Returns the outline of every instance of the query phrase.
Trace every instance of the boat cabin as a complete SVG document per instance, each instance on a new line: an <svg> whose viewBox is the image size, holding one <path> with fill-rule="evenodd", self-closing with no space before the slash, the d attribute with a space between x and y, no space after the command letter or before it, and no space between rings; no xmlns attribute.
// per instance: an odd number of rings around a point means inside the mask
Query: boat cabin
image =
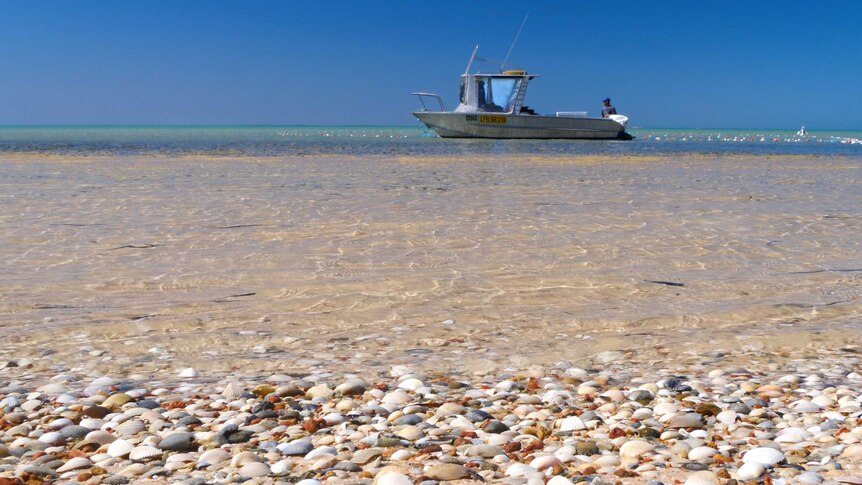
<svg viewBox="0 0 862 485"><path fill-rule="evenodd" d="M523 107L525 112L531 112L523 104L528 82L537 76L528 74L524 71L505 71L499 74L465 74L461 76L460 89L460 103L454 111L460 113L496 113L521 114Z"/></svg>

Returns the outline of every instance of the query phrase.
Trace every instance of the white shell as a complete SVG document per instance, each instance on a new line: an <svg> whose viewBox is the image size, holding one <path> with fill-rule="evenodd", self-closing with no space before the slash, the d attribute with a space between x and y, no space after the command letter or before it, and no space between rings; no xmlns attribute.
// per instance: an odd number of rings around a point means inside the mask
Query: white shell
<svg viewBox="0 0 862 485"><path fill-rule="evenodd" d="M162 415L157 412L150 410L146 410L138 415L141 420L151 424L157 421L164 419ZM126 414L130 413L126 410Z"/></svg>
<svg viewBox="0 0 862 485"><path fill-rule="evenodd" d="M340 424L346 421L346 418L340 413L329 413L322 417L328 426L332 426Z"/></svg>
<svg viewBox="0 0 862 485"><path fill-rule="evenodd" d="M633 440L625 443L620 447L620 456L630 458L638 457L644 454L654 450L655 446L643 440Z"/></svg>
<svg viewBox="0 0 862 485"><path fill-rule="evenodd" d="M104 425L105 421L100 419L86 418L80 421L79 425L92 430L98 430Z"/></svg>
<svg viewBox="0 0 862 485"><path fill-rule="evenodd" d="M408 391L415 391L420 388L424 386L424 384L421 380L414 378L408 378L398 384L398 388Z"/></svg>
<svg viewBox="0 0 862 485"><path fill-rule="evenodd" d="M179 377L188 378L194 378L199 376L199 374L197 370L193 368L186 368L181 370L178 374Z"/></svg>
<svg viewBox="0 0 862 485"><path fill-rule="evenodd" d="M586 429L586 426L580 418L576 416L572 416L565 418L561 421L560 426L560 431L573 431Z"/></svg>
<svg viewBox="0 0 862 485"><path fill-rule="evenodd" d="M151 467L141 463L134 463L124 468L117 473L119 475L128 477L141 475L147 471Z"/></svg>
<svg viewBox="0 0 862 485"><path fill-rule="evenodd" d="M678 407L675 403L669 402L662 402L654 405L653 411L656 416L662 416L670 414L674 414L678 411Z"/></svg>
<svg viewBox="0 0 862 485"><path fill-rule="evenodd" d="M16 439L9 445L9 448L16 448L27 447L29 443L35 441L27 437L20 437Z"/></svg>
<svg viewBox="0 0 862 485"><path fill-rule="evenodd" d="M142 421L134 419L124 422L116 427L116 431L121 435L128 436L132 436L138 434L146 429L146 425Z"/></svg>
<svg viewBox="0 0 862 485"><path fill-rule="evenodd" d="M548 481L546 485L573 485L572 481L565 477L559 475L552 478Z"/></svg>
<svg viewBox="0 0 862 485"><path fill-rule="evenodd" d="M594 466L605 467L613 467L621 465L621 459L619 455L613 454L607 454L595 459L592 463Z"/></svg>
<svg viewBox="0 0 862 485"><path fill-rule="evenodd" d="M527 477L532 475L538 473L538 470L528 465L519 463L515 463L506 468L506 475L510 477Z"/></svg>
<svg viewBox="0 0 862 485"><path fill-rule="evenodd" d="M135 448L132 444L127 441L122 439L117 439L110 444L108 448L107 453L113 457L118 458L123 457L127 455Z"/></svg>
<svg viewBox="0 0 862 485"><path fill-rule="evenodd" d="M176 461L167 461L164 466L164 470L172 472L186 468L190 465L186 462Z"/></svg>
<svg viewBox="0 0 862 485"><path fill-rule="evenodd" d="M811 401L816 404L822 407L831 407L836 404L834 400L825 395L821 395L814 397Z"/></svg>
<svg viewBox="0 0 862 485"><path fill-rule="evenodd" d="M743 463L759 463L768 466L774 465L784 460L785 458L781 452L773 448L765 447L757 447L746 452L743 456Z"/></svg>
<svg viewBox="0 0 862 485"><path fill-rule="evenodd" d="M755 479L761 476L765 471L765 467L760 463L753 462L749 462L742 465L737 472L738 479L747 481Z"/></svg>
<svg viewBox="0 0 862 485"><path fill-rule="evenodd" d="M844 449L840 457L846 458L857 459L862 458L862 445L858 444L853 444Z"/></svg>
<svg viewBox="0 0 862 485"><path fill-rule="evenodd" d="M99 430L94 430L89 433L85 436L85 440L93 441L102 445L108 444L114 442L117 438L113 435L105 431Z"/></svg>
<svg viewBox="0 0 862 485"><path fill-rule="evenodd" d="M531 461L529 465L534 468L541 471L546 469L560 464L561 462L556 456L550 455L543 456L537 457Z"/></svg>
<svg viewBox="0 0 862 485"><path fill-rule="evenodd" d="M320 457L324 455L330 455L335 456L339 454L336 448L331 446L322 446L312 450L304 456L304 460L311 460Z"/></svg>
<svg viewBox="0 0 862 485"><path fill-rule="evenodd" d="M382 403L401 404L405 404L413 401L413 399L407 392L402 389L397 389L393 391L386 394L381 400Z"/></svg>
<svg viewBox="0 0 862 485"><path fill-rule="evenodd" d="M114 464L117 460L106 453L96 453L89 456L89 459L95 464L103 468L108 465L108 463L104 462L110 462L109 464Z"/></svg>
<svg viewBox="0 0 862 485"><path fill-rule="evenodd" d="M92 381L90 385L93 386L98 386L102 387L109 386L113 386L119 383L118 381L108 376L102 376Z"/></svg>
<svg viewBox="0 0 862 485"><path fill-rule="evenodd" d="M231 467L235 468L239 468L247 464L257 462L262 462L263 458L259 456L255 453L249 451L244 451L232 457L231 463Z"/></svg>
<svg viewBox="0 0 862 485"><path fill-rule="evenodd" d="M683 485L718 485L719 483L717 476L713 473L709 471L700 471L689 474Z"/></svg>
<svg viewBox="0 0 862 485"><path fill-rule="evenodd" d="M74 424L72 421L66 418L61 418L52 421L46 425L45 424L45 429L49 431L56 431L68 426Z"/></svg>
<svg viewBox="0 0 862 485"><path fill-rule="evenodd" d="M401 449L391 455L390 460L393 461L403 461L408 459L413 456L411 452L407 450Z"/></svg>
<svg viewBox="0 0 862 485"><path fill-rule="evenodd" d="M157 447L161 440L159 437L153 436L148 436L142 440L139 444L153 447Z"/></svg>
<svg viewBox="0 0 862 485"><path fill-rule="evenodd" d="M92 463L87 458L79 457L75 457L66 462L66 463L57 469L56 471L61 473L67 471L74 470L82 468L87 468L92 467Z"/></svg>
<svg viewBox="0 0 862 485"><path fill-rule="evenodd" d="M38 438L38 441L49 444L57 444L61 443L65 441L65 439L61 433L57 432L50 432L44 434Z"/></svg>
<svg viewBox="0 0 862 485"><path fill-rule="evenodd" d="M217 464L227 460L231 458L231 454L224 450L219 448L216 449L208 450L201 455L198 460L199 463L205 463L211 465Z"/></svg>
<svg viewBox="0 0 862 485"><path fill-rule="evenodd" d="M692 413L685 413L683 414L678 414L669 419L666 425L667 428L698 428L704 426L700 415Z"/></svg>
<svg viewBox="0 0 862 485"><path fill-rule="evenodd" d="M129 459L137 461L143 461L157 457L162 456L162 451L154 447L150 446L136 446L129 454Z"/></svg>
<svg viewBox="0 0 862 485"><path fill-rule="evenodd" d="M804 441L810 437L810 434L804 429L796 427L791 427L780 430L776 435L774 442L779 443L798 443Z"/></svg>
<svg viewBox="0 0 862 485"><path fill-rule="evenodd" d="M646 407L636 409L632 415L632 417L637 419L642 420L650 419L654 417L653 411Z"/></svg>
<svg viewBox="0 0 862 485"><path fill-rule="evenodd" d="M812 413L819 412L823 409L818 405L810 401L796 401L789 406L797 412L806 413Z"/></svg>
<svg viewBox="0 0 862 485"><path fill-rule="evenodd" d="M376 485L412 485L413 481L408 477L401 473L392 471L381 476L376 479L375 482Z"/></svg>
<svg viewBox="0 0 862 485"><path fill-rule="evenodd" d="M252 462L248 463L240 468L237 473L241 476L254 478L269 475L271 472L269 465L259 462Z"/></svg>
<svg viewBox="0 0 862 485"><path fill-rule="evenodd" d="M815 472L808 471L800 474L796 478L800 484L807 485L817 485L822 483L823 479Z"/></svg>
<svg viewBox="0 0 862 485"><path fill-rule="evenodd" d="M47 394L63 394L66 390L65 386L61 383L51 383L37 388L37 391Z"/></svg>
<svg viewBox="0 0 862 485"><path fill-rule="evenodd" d="M282 475L288 472L294 466L291 462L287 460L281 460L271 466L271 470L272 474L277 475Z"/></svg>
<svg viewBox="0 0 862 485"><path fill-rule="evenodd" d="M721 412L716 415L716 419L720 422L724 424L729 425L735 423L737 419L738 415L735 411L731 410L726 410Z"/></svg>
<svg viewBox="0 0 862 485"><path fill-rule="evenodd" d="M231 382L226 385L221 395L230 401L238 400L242 394L242 388L237 384Z"/></svg>
<svg viewBox="0 0 862 485"><path fill-rule="evenodd" d="M710 457L718 453L716 449L706 446L699 446L689 451L688 455L688 459L695 461L705 459Z"/></svg>
<svg viewBox="0 0 862 485"><path fill-rule="evenodd" d="M166 459L166 463L177 462L191 462L196 460L191 454L187 453L179 453L171 455Z"/></svg>
<svg viewBox="0 0 862 485"><path fill-rule="evenodd" d="M616 402L620 402L625 401L626 397L622 391L613 389L615 390L609 390L601 394L600 393L600 397Z"/></svg>

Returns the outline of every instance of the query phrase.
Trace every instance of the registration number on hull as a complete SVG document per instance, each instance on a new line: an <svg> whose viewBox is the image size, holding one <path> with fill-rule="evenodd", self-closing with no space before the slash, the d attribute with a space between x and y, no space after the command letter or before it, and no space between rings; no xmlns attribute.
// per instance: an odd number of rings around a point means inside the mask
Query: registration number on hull
<svg viewBox="0 0 862 485"><path fill-rule="evenodd" d="M466 115L466 121L478 121L484 124L507 124L507 117L503 116L493 115L478 115L480 116L472 115Z"/></svg>

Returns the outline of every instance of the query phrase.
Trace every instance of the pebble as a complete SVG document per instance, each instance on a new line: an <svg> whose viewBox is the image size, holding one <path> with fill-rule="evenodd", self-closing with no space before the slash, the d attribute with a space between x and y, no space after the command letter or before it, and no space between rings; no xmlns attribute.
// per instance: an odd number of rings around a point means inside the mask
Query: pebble
<svg viewBox="0 0 862 485"><path fill-rule="evenodd" d="M320 485L371 484L396 485L475 483L571 485L581 479L596 485L619 483L681 483L697 485L764 480L776 485L838 483L862 472L862 396L849 368L862 368L862 362L846 354L827 362L799 360L784 364L709 369L709 362L683 369L664 362L645 367L630 367L631 354L604 354L607 368L534 368L497 375L482 372L451 378L441 373L422 374L395 365L387 377L339 375L314 364L303 372L261 376L207 371L207 377L174 374L139 378L69 374L31 384L33 367L5 367L0 398L0 482L22 472L39 479L75 478L90 483L126 483L148 480L194 483L268 483L273 480Z"/></svg>
<svg viewBox="0 0 862 485"><path fill-rule="evenodd" d="M495 456L502 455L506 453L500 448L496 446L484 444L474 445L467 449L466 456L475 456L485 458L492 458Z"/></svg>
<svg viewBox="0 0 862 485"><path fill-rule="evenodd" d="M303 456L309 453L314 449L314 445L308 440L298 440L287 443L283 443L277 447L281 453L286 456Z"/></svg>
<svg viewBox="0 0 862 485"><path fill-rule="evenodd" d="M184 452L189 451L193 451L197 449L197 447L194 442L193 434L181 432L176 432L164 437L159 443L159 448L163 450Z"/></svg>
<svg viewBox="0 0 862 485"><path fill-rule="evenodd" d="M441 464L434 465L425 470L424 475L435 480L447 481L460 479L469 477L470 475L469 470L465 467L460 465L449 463L443 463Z"/></svg>
<svg viewBox="0 0 862 485"><path fill-rule="evenodd" d="M265 476L270 474L271 470L269 466L264 463L258 462L254 462L243 465L238 471L238 475L252 478Z"/></svg>
<svg viewBox="0 0 862 485"><path fill-rule="evenodd" d="M580 441L575 444L575 455L583 455L590 456L600 454L601 452L598 446L595 441L589 440L584 441Z"/></svg>

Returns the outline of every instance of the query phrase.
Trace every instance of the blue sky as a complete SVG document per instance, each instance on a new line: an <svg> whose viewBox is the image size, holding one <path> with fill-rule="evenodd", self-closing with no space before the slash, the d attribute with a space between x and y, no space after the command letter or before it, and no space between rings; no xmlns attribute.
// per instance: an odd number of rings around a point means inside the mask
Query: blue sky
<svg viewBox="0 0 862 485"><path fill-rule="evenodd" d="M502 60L525 15L531 14L509 61L541 75L531 86L526 103L540 112L584 110L597 115L601 99L608 95L635 126L694 128L765 128L862 129L862 64L859 53L862 5L855 1L594 2L450 1L425 2L399 1L240 2L236 1L0 1L0 124L354 124L411 125L416 102L410 91L437 91L452 108L458 94L458 80L476 43L482 56Z"/></svg>

